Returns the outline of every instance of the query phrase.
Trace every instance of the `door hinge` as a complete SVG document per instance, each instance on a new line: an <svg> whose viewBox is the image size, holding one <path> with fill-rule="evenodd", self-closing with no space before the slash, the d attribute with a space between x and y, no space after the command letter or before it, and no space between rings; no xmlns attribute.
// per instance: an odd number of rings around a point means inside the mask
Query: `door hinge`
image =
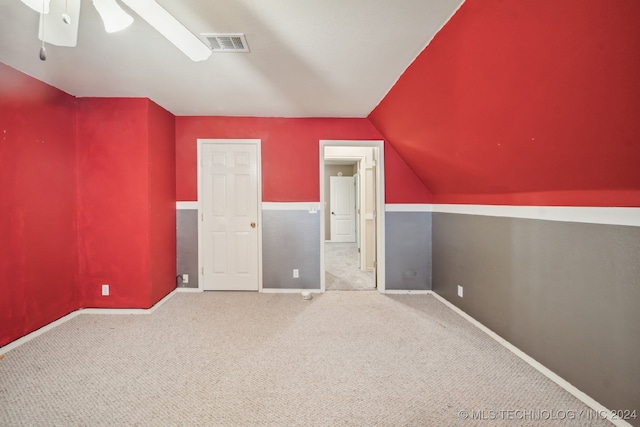
<svg viewBox="0 0 640 427"><path fill-rule="evenodd" d="M377 263L375 260L373 263L373 267L376 268L377 268Z"/></svg>
<svg viewBox="0 0 640 427"><path fill-rule="evenodd" d="M361 253L361 248L358 248L358 253Z"/></svg>

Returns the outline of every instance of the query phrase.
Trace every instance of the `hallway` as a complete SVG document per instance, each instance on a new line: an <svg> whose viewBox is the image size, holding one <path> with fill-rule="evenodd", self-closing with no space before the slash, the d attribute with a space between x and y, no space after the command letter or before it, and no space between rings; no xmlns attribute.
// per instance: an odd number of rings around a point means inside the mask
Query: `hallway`
<svg viewBox="0 0 640 427"><path fill-rule="evenodd" d="M341 243L325 242L325 280L326 290L371 290L376 288L374 273L373 271L364 271L358 268L358 255L356 243Z"/></svg>

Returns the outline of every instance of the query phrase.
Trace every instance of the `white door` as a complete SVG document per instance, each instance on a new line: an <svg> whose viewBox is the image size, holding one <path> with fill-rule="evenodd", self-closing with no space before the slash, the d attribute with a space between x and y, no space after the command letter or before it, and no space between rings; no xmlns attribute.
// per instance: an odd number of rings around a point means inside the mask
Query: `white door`
<svg viewBox="0 0 640 427"><path fill-rule="evenodd" d="M201 147L201 220L202 232L198 234L202 240L201 271L204 290L248 290L257 291L259 287L258 264L258 185L257 144L229 143L203 143Z"/></svg>
<svg viewBox="0 0 640 427"><path fill-rule="evenodd" d="M330 234L332 242L355 242L355 185L353 177L330 176L330 224L331 230Z"/></svg>

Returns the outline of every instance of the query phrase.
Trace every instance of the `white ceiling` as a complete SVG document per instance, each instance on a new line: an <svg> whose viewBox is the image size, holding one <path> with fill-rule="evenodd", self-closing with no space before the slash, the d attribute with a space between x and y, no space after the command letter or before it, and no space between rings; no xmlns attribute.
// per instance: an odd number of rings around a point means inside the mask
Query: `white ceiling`
<svg viewBox="0 0 640 427"><path fill-rule="evenodd" d="M217 115L283 117L366 117L382 99L402 73L458 8L463 0L207 0L156 0L195 34L218 32L245 33L251 53L215 53L205 62L193 62L121 2L122 7L134 17L134 23L122 32L107 34L97 13L90 0L82 0L77 48L47 46L47 61L40 61L38 33L39 14L18 0L0 0L0 61L77 97L147 97L175 115Z"/></svg>

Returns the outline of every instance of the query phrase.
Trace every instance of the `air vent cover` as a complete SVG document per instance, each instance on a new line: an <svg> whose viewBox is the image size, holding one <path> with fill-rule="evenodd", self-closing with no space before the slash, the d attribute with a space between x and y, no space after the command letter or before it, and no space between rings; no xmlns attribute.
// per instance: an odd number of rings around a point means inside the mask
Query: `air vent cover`
<svg viewBox="0 0 640 427"><path fill-rule="evenodd" d="M206 37L213 52L249 52L249 48L244 34L240 33L228 34L223 34L203 33L202 36Z"/></svg>

